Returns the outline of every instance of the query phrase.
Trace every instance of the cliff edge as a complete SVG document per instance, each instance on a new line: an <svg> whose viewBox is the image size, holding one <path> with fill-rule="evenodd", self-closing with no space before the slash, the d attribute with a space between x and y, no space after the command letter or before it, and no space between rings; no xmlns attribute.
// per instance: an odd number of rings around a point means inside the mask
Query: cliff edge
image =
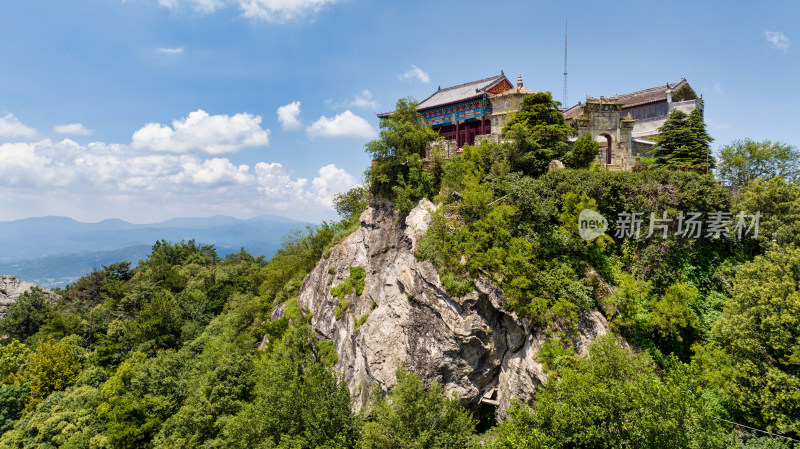
<svg viewBox="0 0 800 449"><path fill-rule="evenodd" d="M426 231L435 205L424 199L402 223L391 207L370 207L360 216L360 228L337 244L306 278L300 290L299 305L313 314L311 325L319 335L334 342L339 357L335 367L342 372L359 409L367 405L369 392L377 382L384 390L395 383L395 372L402 364L428 381L439 381L448 390L456 393L464 405L476 410L495 406L499 415L503 417L512 399L530 399L547 376L535 356L547 336L527 320L504 309L502 292L488 282L476 280L476 291L461 297L452 297L447 294L434 267L428 262L419 260L414 256L418 241ZM599 312L593 311L582 318L575 341L580 353L592 339L607 332L608 324ZM365 269L364 289L360 295L353 291L342 301L331 294L331 289L348 279L351 266Z"/></svg>

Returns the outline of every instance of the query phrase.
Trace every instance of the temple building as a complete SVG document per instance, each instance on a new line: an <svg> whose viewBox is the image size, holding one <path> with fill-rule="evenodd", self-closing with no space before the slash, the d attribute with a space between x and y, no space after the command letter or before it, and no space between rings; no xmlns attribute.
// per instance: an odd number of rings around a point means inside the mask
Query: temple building
<svg viewBox="0 0 800 449"><path fill-rule="evenodd" d="M688 114L695 109L703 109L704 105L702 97L698 97L684 77L680 81L611 97L594 98L587 95L585 103L579 103L563 111L566 120L578 130L578 137L589 132L600 144L599 161L612 170L629 170L634 166L636 157L648 155L656 143L651 139L659 134L658 130L665 122L670 112L676 108Z"/></svg>
<svg viewBox="0 0 800 449"><path fill-rule="evenodd" d="M704 107L702 97L698 97L686 79L676 82L611 97L596 98L586 95L586 101L562 110L566 121L578 131L577 136L589 133L600 146L597 160L609 170L630 170L637 164L636 157L648 155L655 144L654 138L672 110L677 109L689 114L695 109ZM425 124L437 131L444 139L430 144L425 158L431 157L434 151L444 151L446 158L459 153L464 145L473 145L479 140L488 138L500 142L502 129L519 108L523 98L535 92L524 87L521 73L514 87L502 71L499 75L445 88L441 88L418 104L417 109ZM377 117L386 118L392 113L380 113Z"/></svg>
<svg viewBox="0 0 800 449"><path fill-rule="evenodd" d="M431 95L419 103L417 108L424 122L445 138L445 146L457 149L467 144L473 145L479 136L499 133L514 111L518 109L521 98L534 92L523 86L521 74L518 78L516 87L510 83L502 71L499 75L445 88L440 87ZM378 117L387 118L391 113L381 113Z"/></svg>
<svg viewBox="0 0 800 449"><path fill-rule="evenodd" d="M662 127L672 109L678 109L688 114L696 108L703 109L703 103L702 96L698 97L685 78L675 83L670 83L637 91L614 96L621 105L621 113L622 117L629 116L636 121L631 133L633 138L647 139L658 134L658 128ZM564 110L565 119L571 120L584 114L585 104L580 103Z"/></svg>

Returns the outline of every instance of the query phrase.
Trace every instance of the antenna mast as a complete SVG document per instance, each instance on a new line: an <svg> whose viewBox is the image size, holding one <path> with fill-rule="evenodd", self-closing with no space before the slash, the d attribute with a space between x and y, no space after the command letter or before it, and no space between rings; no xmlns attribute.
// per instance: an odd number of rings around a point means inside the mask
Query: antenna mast
<svg viewBox="0 0 800 449"><path fill-rule="evenodd" d="M568 22L569 21L565 20L565 46L564 67L564 71L563 76L564 74L563 97L563 107L569 107L568 102L567 104L568 99L567 78L567 40Z"/></svg>

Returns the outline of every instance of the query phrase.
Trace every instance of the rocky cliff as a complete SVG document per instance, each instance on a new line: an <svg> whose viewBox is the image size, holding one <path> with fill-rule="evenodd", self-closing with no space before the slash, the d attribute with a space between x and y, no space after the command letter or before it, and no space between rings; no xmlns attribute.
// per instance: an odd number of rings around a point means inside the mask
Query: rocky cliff
<svg viewBox="0 0 800 449"><path fill-rule="evenodd" d="M4 317L6 308L13 303L14 303L23 293L38 285L32 283L23 281L11 275L0 275L0 318Z"/></svg>
<svg viewBox="0 0 800 449"><path fill-rule="evenodd" d="M360 228L333 248L304 281L299 298L299 306L313 313L312 326L323 337L334 341L339 357L336 368L343 372L358 409L367 405L369 391L377 381L383 389L395 384L395 372L401 364L430 381L438 381L461 398L463 404L477 410L486 407L496 407L501 417L514 398L528 399L547 376L535 357L546 336L528 321L504 310L502 292L488 282L477 280L477 290L463 297L451 297L445 292L436 270L429 262L417 260L414 253L418 242L427 229L433 204L424 199L402 223L391 208L368 208L362 215ZM575 341L580 351L584 351L589 341L608 330L607 322L599 312L593 312L583 318ZM350 293L342 303L331 294L332 287L339 285L349 276L351 267L364 267L366 274L363 294Z"/></svg>

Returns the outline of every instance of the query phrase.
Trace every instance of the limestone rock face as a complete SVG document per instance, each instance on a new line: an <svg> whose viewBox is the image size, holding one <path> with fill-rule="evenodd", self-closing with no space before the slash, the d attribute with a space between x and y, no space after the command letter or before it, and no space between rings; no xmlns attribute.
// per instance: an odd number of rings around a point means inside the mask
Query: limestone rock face
<svg viewBox="0 0 800 449"><path fill-rule="evenodd" d="M478 280L476 291L462 297L451 297L445 291L435 269L429 262L416 260L414 252L430 221L430 214L436 206L424 199L401 223L392 208L369 208L361 215L361 227L330 250L330 254L306 277L300 291L299 305L313 314L312 327L323 337L334 341L339 358L335 369L342 371L358 409L367 406L369 392L377 382L384 390L396 383L395 372L402 364L428 381L439 381L449 391L455 391L465 406L476 409L486 405L496 406L501 418L513 398L529 399L546 377L542 367L534 358L546 336L528 321L504 310L502 292L490 283ZM349 267L363 267L366 272L365 287L361 296L351 292L347 297L350 306L337 320L334 311L340 300L330 294L330 290L349 276ZM582 319L576 343L583 352L588 342L607 331L608 325L600 312L593 312ZM356 330L356 320L366 314L369 318Z"/></svg>
<svg viewBox="0 0 800 449"><path fill-rule="evenodd" d="M23 281L11 275L0 275L0 318L5 315L5 310L9 305L14 303L23 293L38 285L32 283Z"/></svg>

